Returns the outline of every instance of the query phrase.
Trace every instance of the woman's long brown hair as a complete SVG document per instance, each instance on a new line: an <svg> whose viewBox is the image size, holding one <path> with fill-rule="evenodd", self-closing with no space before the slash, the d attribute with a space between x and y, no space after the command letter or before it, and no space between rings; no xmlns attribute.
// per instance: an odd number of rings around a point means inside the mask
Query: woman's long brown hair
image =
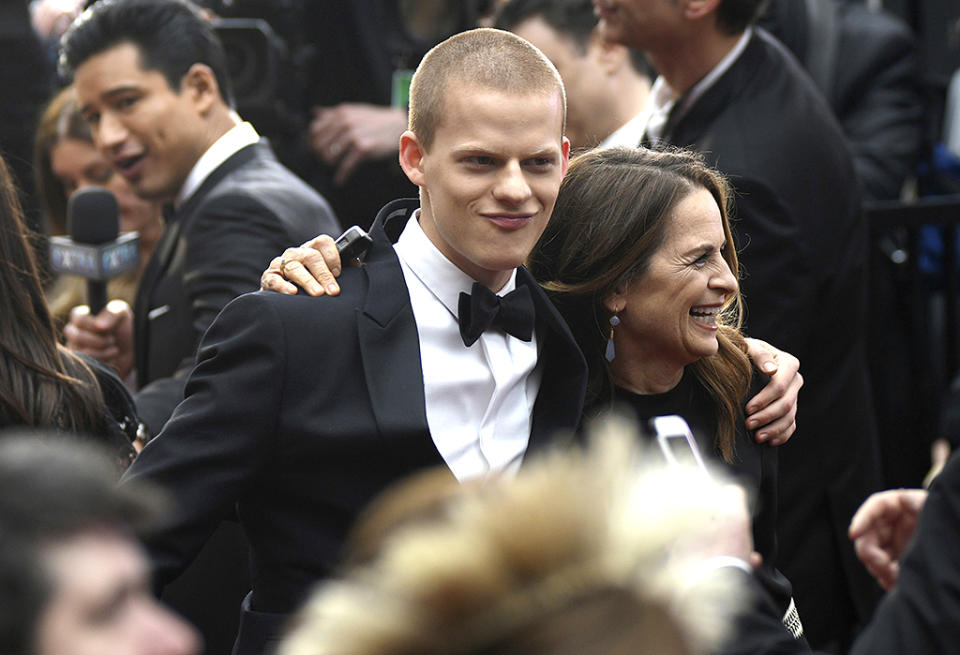
<svg viewBox="0 0 960 655"><path fill-rule="evenodd" d="M30 244L31 235L24 223L15 185L5 162L0 157L0 355L0 427L13 426L50 427L73 432L97 433L104 429L104 411L99 386L92 371L80 358L58 344L39 278L34 251Z"/></svg>

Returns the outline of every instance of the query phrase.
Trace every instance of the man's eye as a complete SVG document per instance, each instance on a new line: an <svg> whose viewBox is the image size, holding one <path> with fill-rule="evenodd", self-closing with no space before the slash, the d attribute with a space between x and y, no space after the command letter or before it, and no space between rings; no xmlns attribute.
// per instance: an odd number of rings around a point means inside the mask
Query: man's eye
<svg viewBox="0 0 960 655"><path fill-rule="evenodd" d="M126 109L132 106L137 102L137 98L132 96L128 96L124 97L121 97L116 100L114 104L117 109Z"/></svg>
<svg viewBox="0 0 960 655"><path fill-rule="evenodd" d="M493 158L486 156L472 156L467 158L467 162L474 165L481 166L489 166L493 164Z"/></svg>

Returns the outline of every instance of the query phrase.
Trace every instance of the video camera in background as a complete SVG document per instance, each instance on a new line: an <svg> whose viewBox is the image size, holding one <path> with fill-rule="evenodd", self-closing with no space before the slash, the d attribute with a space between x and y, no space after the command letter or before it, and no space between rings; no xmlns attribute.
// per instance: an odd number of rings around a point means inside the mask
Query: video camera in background
<svg viewBox="0 0 960 655"><path fill-rule="evenodd" d="M233 85L238 114L253 124L259 132L275 141L282 141L300 133L306 126L304 108L300 106L302 91L306 83L301 33L303 29L300 0L208 0L201 3L216 15L213 25L227 56L227 66Z"/></svg>

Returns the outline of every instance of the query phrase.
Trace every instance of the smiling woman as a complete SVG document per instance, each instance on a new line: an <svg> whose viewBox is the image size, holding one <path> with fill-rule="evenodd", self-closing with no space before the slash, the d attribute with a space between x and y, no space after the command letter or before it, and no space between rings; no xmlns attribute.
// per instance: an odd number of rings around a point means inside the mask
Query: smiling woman
<svg viewBox="0 0 960 655"><path fill-rule="evenodd" d="M597 415L616 405L644 421L658 415L679 414L688 421L702 453L726 463L756 498L753 519L754 544L764 559L759 579L786 611L790 604L790 585L776 569L776 449L756 442L744 426L743 404L751 387L751 370L740 326L741 301L737 279L738 262L727 215L728 186L724 178L690 152L616 148L591 151L574 159L561 186L552 217L530 259L529 267L548 293L570 327L587 360L590 375L587 416Z"/></svg>

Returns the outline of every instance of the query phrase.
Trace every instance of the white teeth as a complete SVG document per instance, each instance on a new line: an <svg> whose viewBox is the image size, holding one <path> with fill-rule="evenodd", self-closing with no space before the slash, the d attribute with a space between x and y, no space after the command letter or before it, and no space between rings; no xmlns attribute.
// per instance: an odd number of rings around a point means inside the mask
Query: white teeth
<svg viewBox="0 0 960 655"><path fill-rule="evenodd" d="M708 308L693 308L690 310L690 314L693 319L706 325L715 326L717 317L720 312L720 307L710 307Z"/></svg>
<svg viewBox="0 0 960 655"><path fill-rule="evenodd" d="M691 315L696 316L716 316L720 311L720 307L713 307L709 308L694 308L690 310Z"/></svg>

